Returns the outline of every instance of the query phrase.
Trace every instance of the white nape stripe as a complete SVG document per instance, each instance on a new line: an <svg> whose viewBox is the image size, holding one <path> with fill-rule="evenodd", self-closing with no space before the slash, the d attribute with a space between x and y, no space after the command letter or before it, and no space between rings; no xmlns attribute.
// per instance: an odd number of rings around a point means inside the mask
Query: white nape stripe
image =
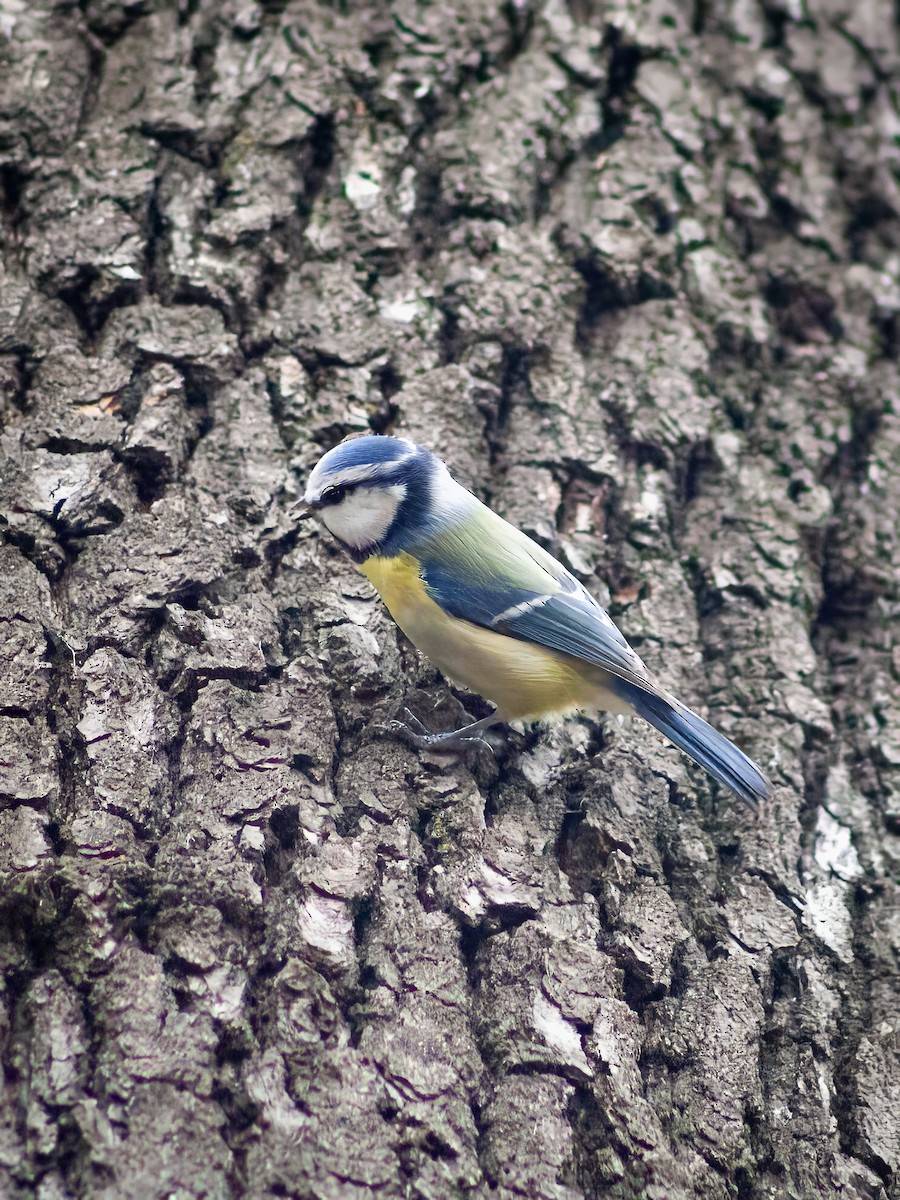
<svg viewBox="0 0 900 1200"><path fill-rule="evenodd" d="M490 622L490 626L496 626L503 622L513 620L532 610L542 606L553 598L553 594L545 594L520 603L505 610L493 618Z"/></svg>
<svg viewBox="0 0 900 1200"><path fill-rule="evenodd" d="M453 478L445 464L439 460L434 460L434 468L429 477L429 496L433 511L443 516L460 514L477 506L479 502L476 497Z"/></svg>

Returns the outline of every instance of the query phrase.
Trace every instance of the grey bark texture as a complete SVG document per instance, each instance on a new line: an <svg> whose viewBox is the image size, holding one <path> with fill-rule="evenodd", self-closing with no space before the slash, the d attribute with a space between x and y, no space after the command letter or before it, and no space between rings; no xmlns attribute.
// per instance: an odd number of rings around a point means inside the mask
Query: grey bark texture
<svg viewBox="0 0 900 1200"><path fill-rule="evenodd" d="M8 0L0 6L0 377L2 381L0 811L0 1195L14 1199L252 1197L615 1200L900 1197L900 639L897 534L900 506L897 33L888 0L739 0L398 4ZM404 702L438 728L487 709L451 690L399 635L365 581L329 540L285 517L306 470L339 437L365 429L402 432L434 448L495 508L552 549L602 600L665 683L750 751L775 782L769 806L745 812L646 726L590 715L510 734L496 755L459 760L416 754L386 732Z"/></svg>

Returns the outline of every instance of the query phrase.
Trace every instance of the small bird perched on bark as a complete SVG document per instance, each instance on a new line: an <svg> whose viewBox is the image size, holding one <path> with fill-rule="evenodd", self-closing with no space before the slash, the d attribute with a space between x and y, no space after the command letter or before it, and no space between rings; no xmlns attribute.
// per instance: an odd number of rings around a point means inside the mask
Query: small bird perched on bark
<svg viewBox="0 0 900 1200"><path fill-rule="evenodd" d="M368 435L345 440L321 458L310 475L304 498L292 511L297 519L315 515L347 551L378 592L398 625L449 679L491 700L497 707L491 715L448 733L431 734L418 722L411 739L422 748L449 749L476 740L493 724L514 719L531 719L575 709L598 709L641 716L742 800L752 805L768 797L769 783L758 767L733 743L662 688L598 602L555 558L495 513L452 478L444 462L427 449L400 437Z"/></svg>

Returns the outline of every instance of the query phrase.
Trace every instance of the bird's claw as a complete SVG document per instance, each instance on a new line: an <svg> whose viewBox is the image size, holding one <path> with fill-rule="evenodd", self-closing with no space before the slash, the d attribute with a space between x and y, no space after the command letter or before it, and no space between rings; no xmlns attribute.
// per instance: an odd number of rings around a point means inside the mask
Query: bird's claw
<svg viewBox="0 0 900 1200"><path fill-rule="evenodd" d="M485 749L493 755L496 749L485 739L481 735L453 737L448 734L448 742L442 747L447 749L466 748L476 748L480 750ZM441 746L437 746L436 749L441 749Z"/></svg>
<svg viewBox="0 0 900 1200"><path fill-rule="evenodd" d="M409 708L404 708L405 720L395 719L389 722L388 730L402 736L404 740L416 748L423 750L440 751L449 751L471 747L485 748L494 754L493 747L480 734L466 735L466 727L444 733L433 733Z"/></svg>

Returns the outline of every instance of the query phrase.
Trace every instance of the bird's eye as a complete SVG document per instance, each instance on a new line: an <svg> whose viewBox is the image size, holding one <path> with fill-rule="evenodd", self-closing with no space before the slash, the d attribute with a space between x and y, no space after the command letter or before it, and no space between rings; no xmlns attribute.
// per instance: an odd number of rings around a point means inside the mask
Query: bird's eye
<svg viewBox="0 0 900 1200"><path fill-rule="evenodd" d="M323 490L320 499L320 503L325 506L335 505L339 503L344 499L347 489L341 486L332 486Z"/></svg>

